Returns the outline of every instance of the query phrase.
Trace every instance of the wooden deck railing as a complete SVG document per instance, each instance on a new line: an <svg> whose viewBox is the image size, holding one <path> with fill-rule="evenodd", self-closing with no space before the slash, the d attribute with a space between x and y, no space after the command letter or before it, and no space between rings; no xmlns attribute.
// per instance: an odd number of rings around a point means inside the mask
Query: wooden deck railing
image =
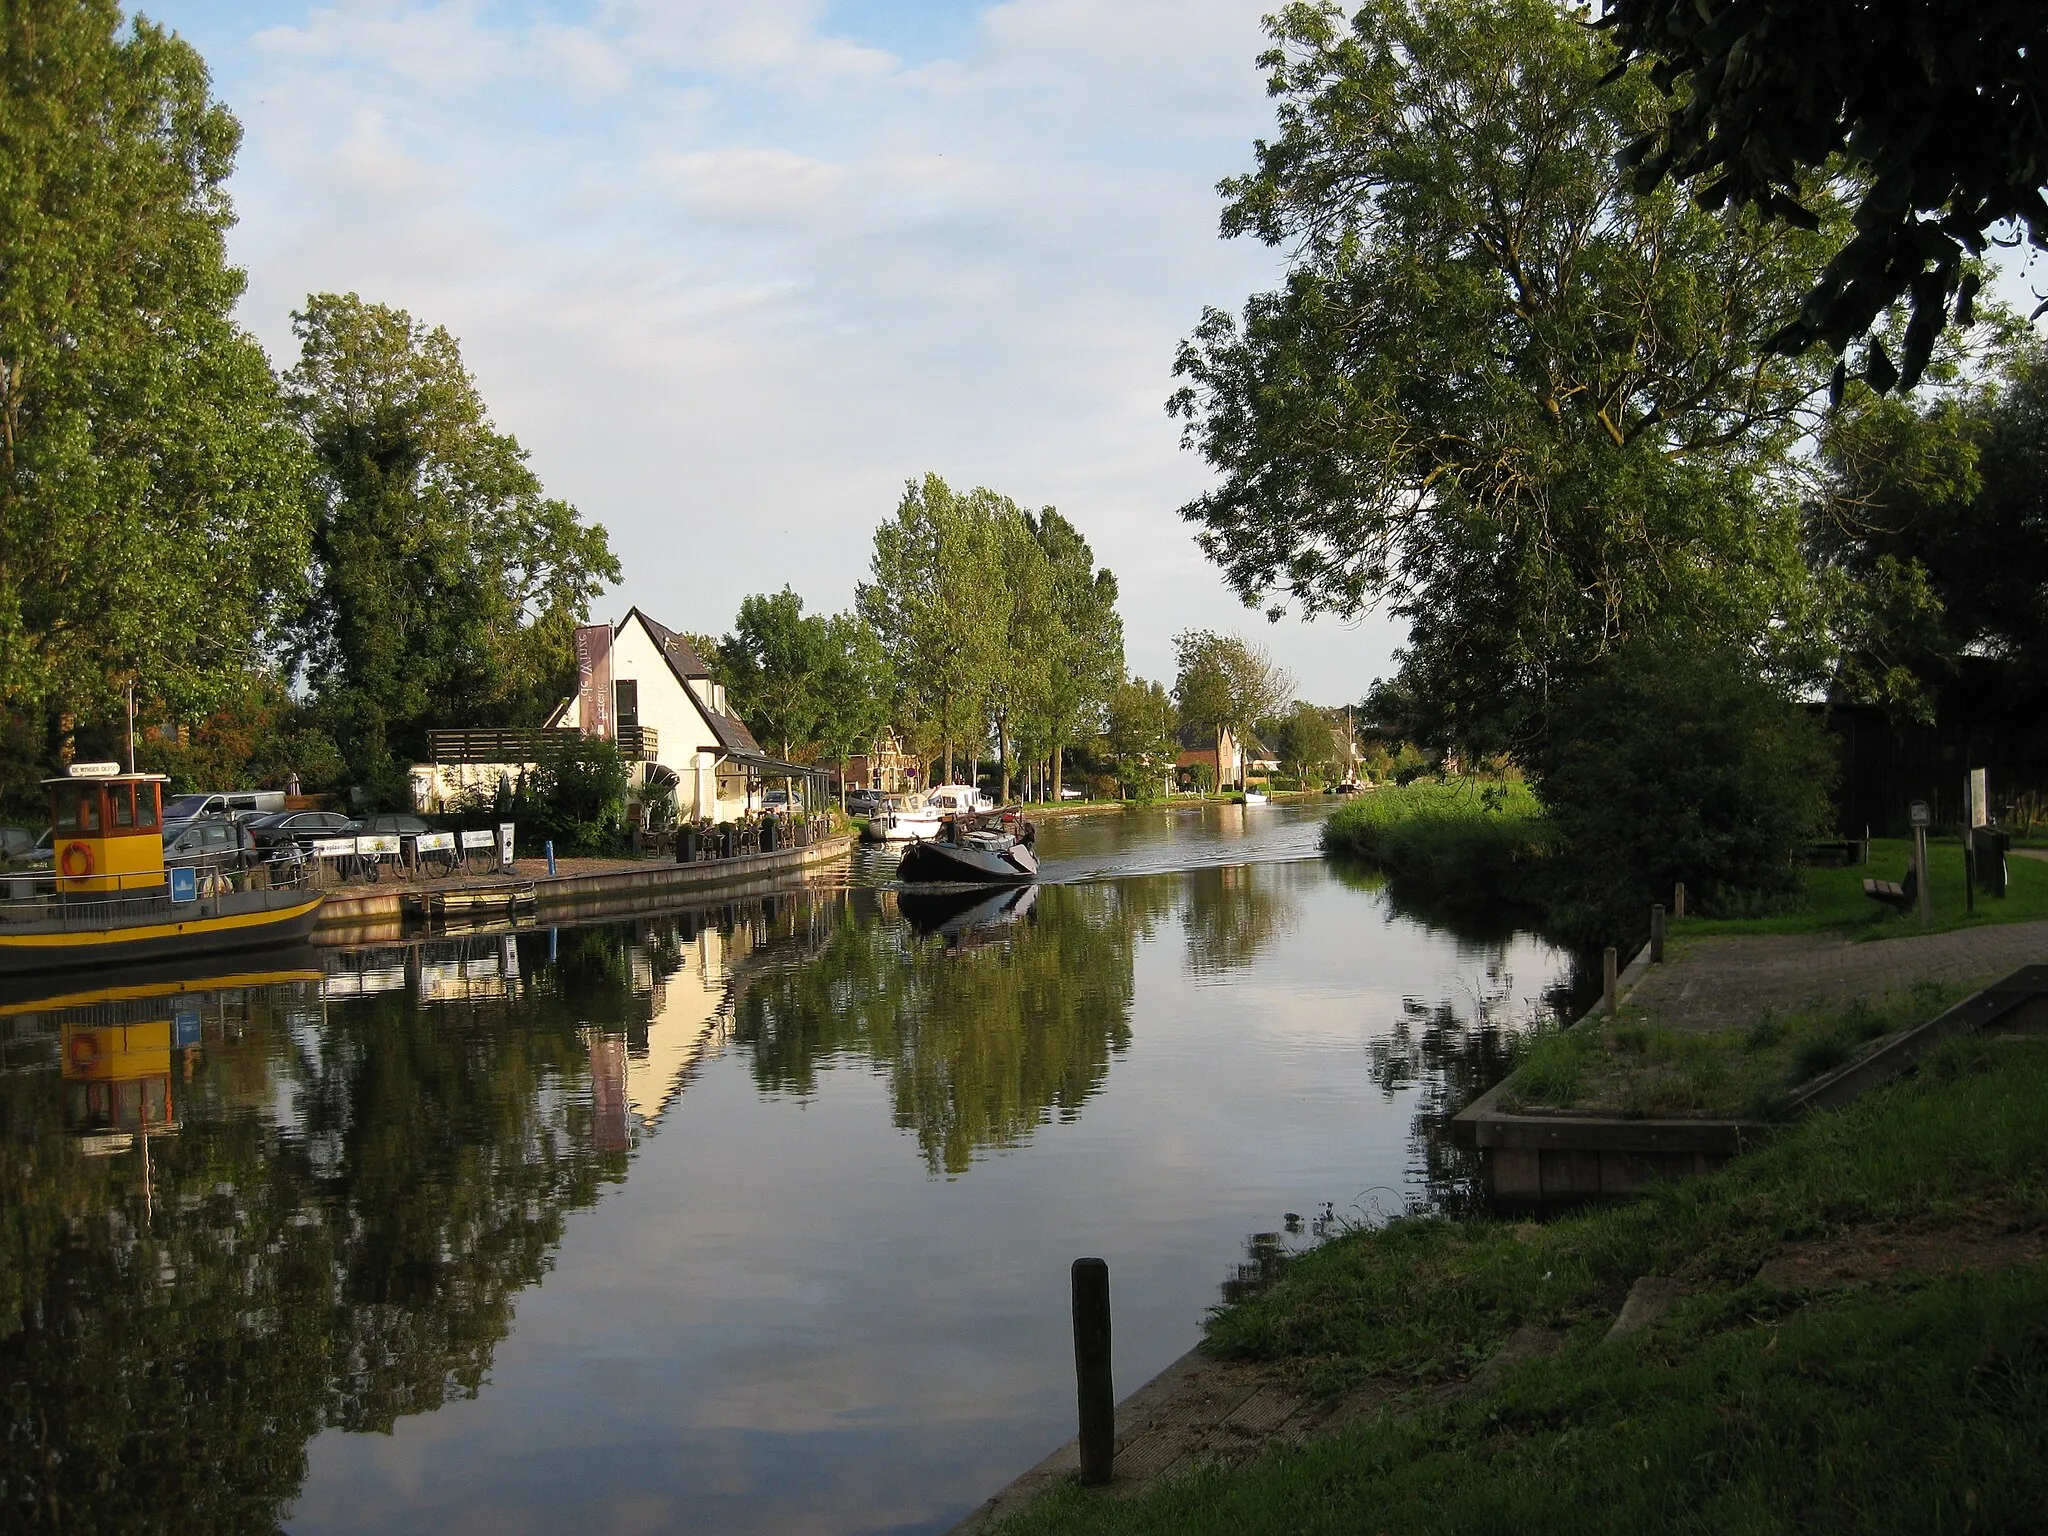
<svg viewBox="0 0 2048 1536"><path fill-rule="evenodd" d="M513 728L489 729L436 730L428 732L430 756L435 763L537 763L550 750L579 737L577 729ZM621 727L617 733L620 752L628 761L655 760L658 756L658 733L652 726Z"/></svg>

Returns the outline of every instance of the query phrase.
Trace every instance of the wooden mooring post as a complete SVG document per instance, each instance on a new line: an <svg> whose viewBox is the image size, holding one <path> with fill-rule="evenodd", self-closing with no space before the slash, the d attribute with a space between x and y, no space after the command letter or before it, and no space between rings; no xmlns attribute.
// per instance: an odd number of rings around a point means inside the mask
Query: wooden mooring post
<svg viewBox="0 0 2048 1536"><path fill-rule="evenodd" d="M1089 1257L1074 1260L1071 1271L1073 1327L1078 1398L1080 1481L1087 1485L1102 1485L1111 1481L1114 1456L1114 1397L1111 1368L1111 1319L1108 1267L1104 1259Z"/></svg>
<svg viewBox="0 0 2048 1536"><path fill-rule="evenodd" d="M1602 1004L1605 1015L1611 1019L1618 1011L1618 952L1614 946L1607 946L1603 954L1603 983Z"/></svg>
<svg viewBox="0 0 2048 1536"><path fill-rule="evenodd" d="M1675 919L1683 919L1686 915L1686 889L1683 882L1676 882L1674 888L1673 901L1671 916Z"/></svg>
<svg viewBox="0 0 2048 1536"><path fill-rule="evenodd" d="M1664 959L1666 923L1666 910L1663 904L1653 904L1651 908L1650 923L1650 962L1655 963L1662 963Z"/></svg>

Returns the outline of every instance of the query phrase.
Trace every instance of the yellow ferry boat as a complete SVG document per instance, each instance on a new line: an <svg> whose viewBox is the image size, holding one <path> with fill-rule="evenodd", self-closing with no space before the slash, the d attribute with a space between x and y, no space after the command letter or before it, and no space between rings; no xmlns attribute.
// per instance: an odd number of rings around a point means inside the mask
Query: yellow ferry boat
<svg viewBox="0 0 2048 1536"><path fill-rule="evenodd" d="M304 889L304 867L275 862L246 871L213 865L166 867L162 835L162 775L125 772L113 763L73 764L64 776L43 781L49 792L53 834L52 867L48 873L0 876L0 978L145 962L156 963L257 948L303 939L311 932L323 895Z"/></svg>

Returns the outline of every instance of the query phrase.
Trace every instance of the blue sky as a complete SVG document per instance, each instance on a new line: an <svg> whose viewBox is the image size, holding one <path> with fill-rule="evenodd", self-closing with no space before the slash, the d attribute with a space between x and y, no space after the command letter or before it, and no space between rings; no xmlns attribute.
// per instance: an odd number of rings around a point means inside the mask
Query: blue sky
<svg viewBox="0 0 2048 1536"><path fill-rule="evenodd" d="M170 0L145 11L199 45L244 129L231 248L251 279L242 317L283 365L295 355L288 316L310 291L356 291L452 329L501 426L521 438L548 487L608 527L627 577L599 609L614 617L633 601L681 628L724 631L745 593L791 584L812 608L843 608L905 480L929 469L1067 513L1121 579L1131 668L1171 677L1171 634L1185 627L1236 628L1268 644L1311 699L1352 700L1384 669L1397 634L1386 621L1269 624L1235 602L1174 511L1209 483L1164 412L1175 346L1209 302L1234 308L1279 272L1274 252L1216 238L1216 180L1242 169L1272 118L1255 62L1263 0L1011 0L998 4L631 0L570 4L349 0L319 5Z"/></svg>

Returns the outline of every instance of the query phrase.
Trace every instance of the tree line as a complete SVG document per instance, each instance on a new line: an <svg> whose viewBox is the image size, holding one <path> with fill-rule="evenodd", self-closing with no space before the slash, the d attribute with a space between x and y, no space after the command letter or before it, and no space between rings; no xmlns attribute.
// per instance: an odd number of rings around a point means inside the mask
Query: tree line
<svg viewBox="0 0 2048 1536"><path fill-rule="evenodd" d="M435 724L531 720L568 686L569 633L591 598L620 573L603 531L545 492L517 440L494 425L449 333L355 294L313 294L293 319L300 356L281 373L232 315L245 282L224 251L233 211L225 190L242 130L211 94L204 60L183 40L107 0L23 0L0 36L0 348L0 803L27 810L39 799L34 783L63 752L116 756L132 687L144 725L208 729L144 733L139 755L183 775L362 785L379 800L403 795L404 768Z"/></svg>
<svg viewBox="0 0 2048 1536"><path fill-rule="evenodd" d="M1350 616L1377 607L1407 622L1407 641L1369 702L1373 724L1443 752L1517 760L1580 850L1631 848L1621 866L1585 851L1579 894L1635 906L1679 872L1658 849L1703 848L1690 888L1787 885L1798 844L1825 828L1832 760L1799 702L1880 703L1900 717L1930 717L1965 664L1996 664L2006 694L2035 688L2044 583L2038 571L2046 354L2023 320L1982 297L1988 237L2044 243L2040 116L2008 88L2048 40L2040 7L1991 6L1943 25L1955 47L1887 50L1883 40L1925 34L1924 7L1892 2L1848 11L1765 0L1738 13L1654 0L1611 0L1596 24L1551 0L1367 0L1361 7L1293 3L1271 18L1264 66L1279 120L1248 171L1223 182L1222 232L1285 248L1285 280L1233 312L1211 308L1181 346L1171 408L1217 481L1182 512L1247 604ZM1772 857L1720 872L1708 845L1762 817ZM1929 134L1929 99L1953 104Z"/></svg>

